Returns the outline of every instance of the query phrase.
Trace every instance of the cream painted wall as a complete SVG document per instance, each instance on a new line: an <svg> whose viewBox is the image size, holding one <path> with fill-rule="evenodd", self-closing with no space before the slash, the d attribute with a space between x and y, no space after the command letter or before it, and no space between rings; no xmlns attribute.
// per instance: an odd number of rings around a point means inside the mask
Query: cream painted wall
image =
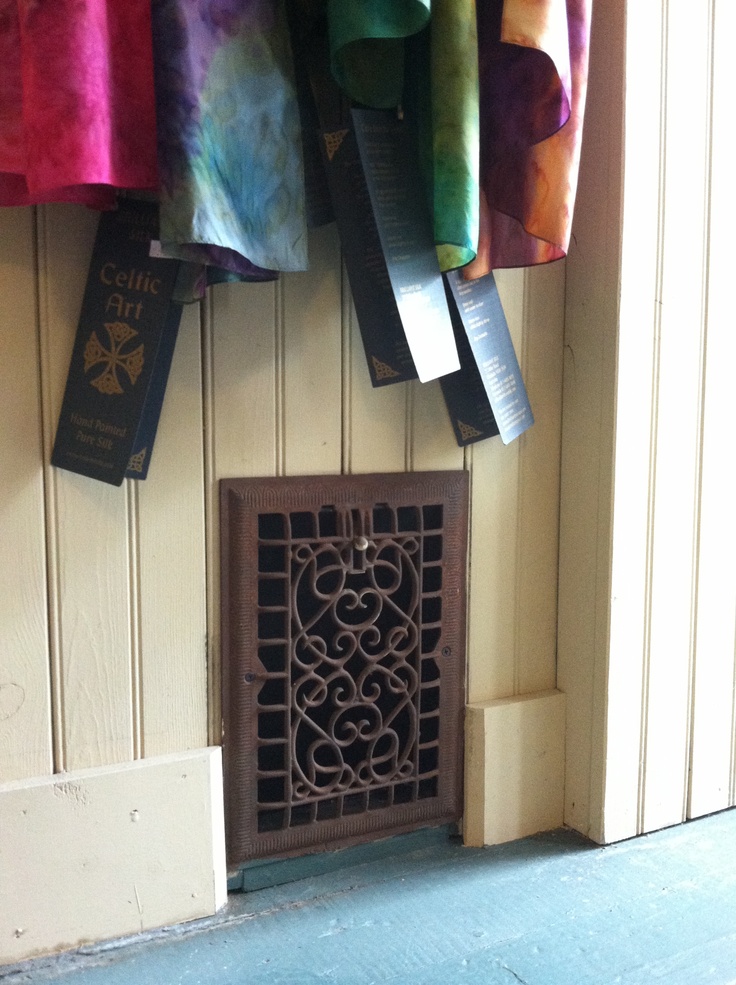
<svg viewBox="0 0 736 985"><path fill-rule="evenodd" d="M574 239L567 265L499 273L499 285L537 420L533 430L506 449L497 439L460 451L454 443L437 384L370 389L334 229L313 234L311 273L284 277L278 285L223 285L184 314L150 478L115 489L50 468L48 462L94 233L95 215L71 205L0 211L0 783L29 786L62 771L101 770L216 744L219 738L217 481L220 477L465 467L471 475L468 671L469 733L466 785L474 841L528 833L534 811L510 806L488 784L496 776L518 791L504 764L524 782L543 747L559 769L560 688L566 708L565 820L598 841L613 840L736 804L736 565L736 475L730 455L735 337L730 322L730 237L736 205L731 195L729 38L736 14L725 0L710 0L695 11L662 1L626 21L624 4L594 4L592 71ZM558 505L561 481L559 631L557 636ZM564 425L560 471L561 392L564 350Z"/></svg>
<svg viewBox="0 0 736 985"><path fill-rule="evenodd" d="M627 18L624 4L595 4L589 102L574 242L568 260L561 519L559 686L567 695L566 822L600 841L613 841L736 804L735 628L736 624L736 470L732 462L734 336L730 236L736 216L731 173L732 89L728 38L736 26L736 10L725 0L685 6L664 1L635 7Z"/></svg>
<svg viewBox="0 0 736 985"><path fill-rule="evenodd" d="M334 228L319 230L310 237L311 270L271 284L219 286L184 314L149 478L115 488L50 467L49 461L96 225L94 213L71 205L0 211L0 645L0 784L20 784L65 771L110 770L116 765L217 745L220 736L219 621L217 481L220 477L465 468L472 476L468 621L468 697L476 705L554 688L564 265L498 274L499 286L537 421L532 430L507 448L497 438L462 451L456 446L437 382L371 389ZM479 755L469 759L468 789L481 789L489 762ZM493 748L494 767L503 752Z"/></svg>
<svg viewBox="0 0 736 985"><path fill-rule="evenodd" d="M515 763L521 780L531 775L521 749L549 749L558 770L559 686L566 703L565 820L598 841L613 840L736 804L736 565L735 474L730 455L735 337L730 322L730 233L735 219L729 165L730 85L728 48L736 14L725 0L709 0L695 11L661 1L626 21L624 4L595 4L588 114L573 245L565 267L499 273L498 281L538 423L508 449L496 439L460 452L454 444L437 384L370 389L334 229L313 234L311 273L284 277L278 285L223 285L185 313L149 480L115 489L50 468L48 461L94 233L94 214L68 205L0 212L0 761L0 782L28 783L63 770L98 769L216 744L219 738L217 480L221 477L464 467L471 473L468 695L475 747L467 750L468 811L477 841L526 833L532 811L516 807L517 826L507 827L509 803L494 797L488 780L503 775L503 765ZM558 495L561 480L559 634L557 630ZM564 427L559 474L564 298Z"/></svg>

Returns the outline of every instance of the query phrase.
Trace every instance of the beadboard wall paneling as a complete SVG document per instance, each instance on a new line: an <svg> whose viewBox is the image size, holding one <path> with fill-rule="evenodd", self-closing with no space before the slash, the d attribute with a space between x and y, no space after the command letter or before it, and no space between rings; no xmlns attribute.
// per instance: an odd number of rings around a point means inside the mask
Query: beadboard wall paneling
<svg viewBox="0 0 736 985"><path fill-rule="evenodd" d="M0 534L0 742L0 783L51 771L53 767L47 610L43 471L39 466L42 454L42 434L34 245L34 212L29 209L8 209L3 213L0 240L0 295L8 313L0 333Z"/></svg>
<svg viewBox="0 0 736 985"><path fill-rule="evenodd" d="M515 551L518 560L515 565L514 693L525 694L545 691L556 687L557 578L559 551L559 514L563 355L565 264L555 263L524 273L524 306L522 330L516 344L519 359L535 416L535 425L521 437L517 497L519 518Z"/></svg>
<svg viewBox="0 0 736 985"><path fill-rule="evenodd" d="M24 428L3 431L4 454L24 462L23 496L12 494L19 476L3 474L3 523L12 531L2 576L16 594L3 595L3 633L28 685L26 711L2 722L4 769L13 778L101 766L190 749L220 741L218 481L220 477L468 468L472 474L469 665L476 700L501 698L554 684L554 620L548 606L555 595L560 396L557 366L560 360L563 267L500 274L501 291L538 420L537 433L505 448L498 438L463 451L456 445L438 382L372 389L336 232L332 226L310 234L311 272L285 275L277 283L218 285L203 302L185 308L149 477L145 482L127 481L118 489L48 466L94 236L96 215L69 205L38 209L36 271L32 211L0 212L0 237L6 246L2 275L17 318L3 314L10 380L0 394L0 410L22 391Z"/></svg>
<svg viewBox="0 0 736 985"><path fill-rule="evenodd" d="M469 700L476 703L555 687L555 647L557 592L559 475L562 362L562 313L564 309L564 265L555 264L536 270L499 271L496 275L500 294L535 416L535 425L510 446L504 446L499 439L477 443L469 448L472 487L471 570L469 620Z"/></svg>
<svg viewBox="0 0 736 985"><path fill-rule="evenodd" d="M509 567L506 559L517 558L519 460L524 436L507 447L497 438L470 446L472 522L470 546L470 568L479 576L471 579L469 607L469 649L478 657L469 664L468 690L469 701L476 702L513 695L515 691L515 650L514 627L516 612L516 563ZM525 277L523 270L499 271L496 276L501 299L518 356L522 358L521 346L525 301L524 289ZM493 660L486 659L490 653L495 655Z"/></svg>
<svg viewBox="0 0 736 985"><path fill-rule="evenodd" d="M730 168L730 37L736 27L736 13L726 0L709 0L694 11L663 0L626 20L622 5L595 4L590 91L575 233L567 266L499 273L499 286L538 423L508 448L496 439L460 450L455 443L438 382L371 388L334 227L311 234L311 270L269 284L221 285L185 311L149 480L116 489L48 466L96 224L95 213L71 205L0 211L0 415L0 537L0 780L22 779L55 771L105 766L219 741L219 547L217 481L224 476L467 468L472 473L468 634L469 694L479 704L559 687L567 697L566 820L599 840L615 840L736 803L736 563L736 472L731 463L734 343L729 246L736 219ZM565 351L559 633L555 639L561 356ZM562 295L566 297L564 351Z"/></svg>
<svg viewBox="0 0 736 985"><path fill-rule="evenodd" d="M342 468L343 395L342 390L342 268L336 226L330 225L311 233L309 247L310 271L285 276L282 281L282 348L279 354L282 367L283 441L282 473L287 475L340 473Z"/></svg>
<svg viewBox="0 0 736 985"><path fill-rule="evenodd" d="M132 631L131 606L138 603L130 594L135 581L131 576L128 486L116 488L44 464L47 493L46 502L51 594L50 598L55 760L55 770L71 770L121 762L135 758L134 737L140 734L140 705L134 679L140 676L140 651ZM39 208L39 280L42 388L44 396L44 463L48 463L56 429L97 221L96 213L73 206L56 205Z"/></svg>
<svg viewBox="0 0 736 985"><path fill-rule="evenodd" d="M277 475L283 452L283 376L281 355L283 348L281 284L273 282L258 284L224 284L211 288L203 305L203 382L202 386L205 460L205 521L207 552L206 596L207 600L208 729L212 745L221 743L221 729L219 515L218 482L221 477Z"/></svg>
<svg viewBox="0 0 736 985"><path fill-rule="evenodd" d="M343 309L344 337L343 385L344 403L343 460L345 473L369 473L373 471L401 472L406 470L410 447L409 416L411 388L405 385L390 385L377 388L372 387L355 310L346 276L343 272Z"/></svg>
<svg viewBox="0 0 736 985"><path fill-rule="evenodd" d="M416 380L408 384L409 391L409 431L408 464L409 470L424 471L435 469L460 469L464 467L465 452L457 446L438 379L423 384Z"/></svg>
<svg viewBox="0 0 736 985"><path fill-rule="evenodd" d="M154 453L155 482L129 482L129 498L135 505L137 563L131 558L132 575L139 600L137 625L140 653L139 701L142 716L140 755L147 757L199 748L207 745L207 646L205 508L202 381L200 304L184 307Z"/></svg>

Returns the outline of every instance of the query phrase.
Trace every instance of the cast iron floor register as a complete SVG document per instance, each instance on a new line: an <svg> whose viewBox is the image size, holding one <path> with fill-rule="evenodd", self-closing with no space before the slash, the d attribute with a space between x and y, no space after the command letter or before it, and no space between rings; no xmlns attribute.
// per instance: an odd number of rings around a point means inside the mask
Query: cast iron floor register
<svg viewBox="0 0 736 985"><path fill-rule="evenodd" d="M468 503L467 473L461 472L225 480L221 485L223 694L226 830L230 867L252 859L302 854L459 819L461 808L462 742L465 654L465 575Z"/></svg>

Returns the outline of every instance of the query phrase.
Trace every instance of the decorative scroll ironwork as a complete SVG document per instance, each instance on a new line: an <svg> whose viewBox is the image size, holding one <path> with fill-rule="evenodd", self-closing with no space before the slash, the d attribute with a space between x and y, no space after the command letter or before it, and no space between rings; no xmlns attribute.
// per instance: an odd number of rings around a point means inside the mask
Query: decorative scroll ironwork
<svg viewBox="0 0 736 985"><path fill-rule="evenodd" d="M229 856L232 862L260 855L295 853L322 842L347 843L384 829L397 830L454 819L459 815L460 712L463 659L462 562L464 555L466 513L464 473L429 473L402 477L416 501L387 503L370 485L356 497L356 481L386 477L342 477L307 480L319 493L311 509L288 502L288 492L304 494L304 481L283 480L286 506L274 509L274 479L267 480L267 492L256 496L251 480L223 484L223 589L223 633L227 646L224 703ZM437 476L451 477L451 495L437 496ZM243 558L233 548L236 543L246 550Z"/></svg>

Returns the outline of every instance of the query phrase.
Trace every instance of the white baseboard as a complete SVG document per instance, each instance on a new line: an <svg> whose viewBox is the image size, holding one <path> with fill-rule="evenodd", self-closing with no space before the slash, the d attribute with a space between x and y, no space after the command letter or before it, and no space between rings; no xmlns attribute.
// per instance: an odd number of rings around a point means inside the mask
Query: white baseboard
<svg viewBox="0 0 736 985"><path fill-rule="evenodd" d="M468 705L466 716L465 812L463 826L465 843L474 846L498 844L561 826L563 822L564 796L564 761L565 695L554 690Z"/></svg>
<svg viewBox="0 0 736 985"><path fill-rule="evenodd" d="M226 903L226 892L221 757L219 748L207 748L119 765L0 784L0 965L35 956L210 915Z"/></svg>

